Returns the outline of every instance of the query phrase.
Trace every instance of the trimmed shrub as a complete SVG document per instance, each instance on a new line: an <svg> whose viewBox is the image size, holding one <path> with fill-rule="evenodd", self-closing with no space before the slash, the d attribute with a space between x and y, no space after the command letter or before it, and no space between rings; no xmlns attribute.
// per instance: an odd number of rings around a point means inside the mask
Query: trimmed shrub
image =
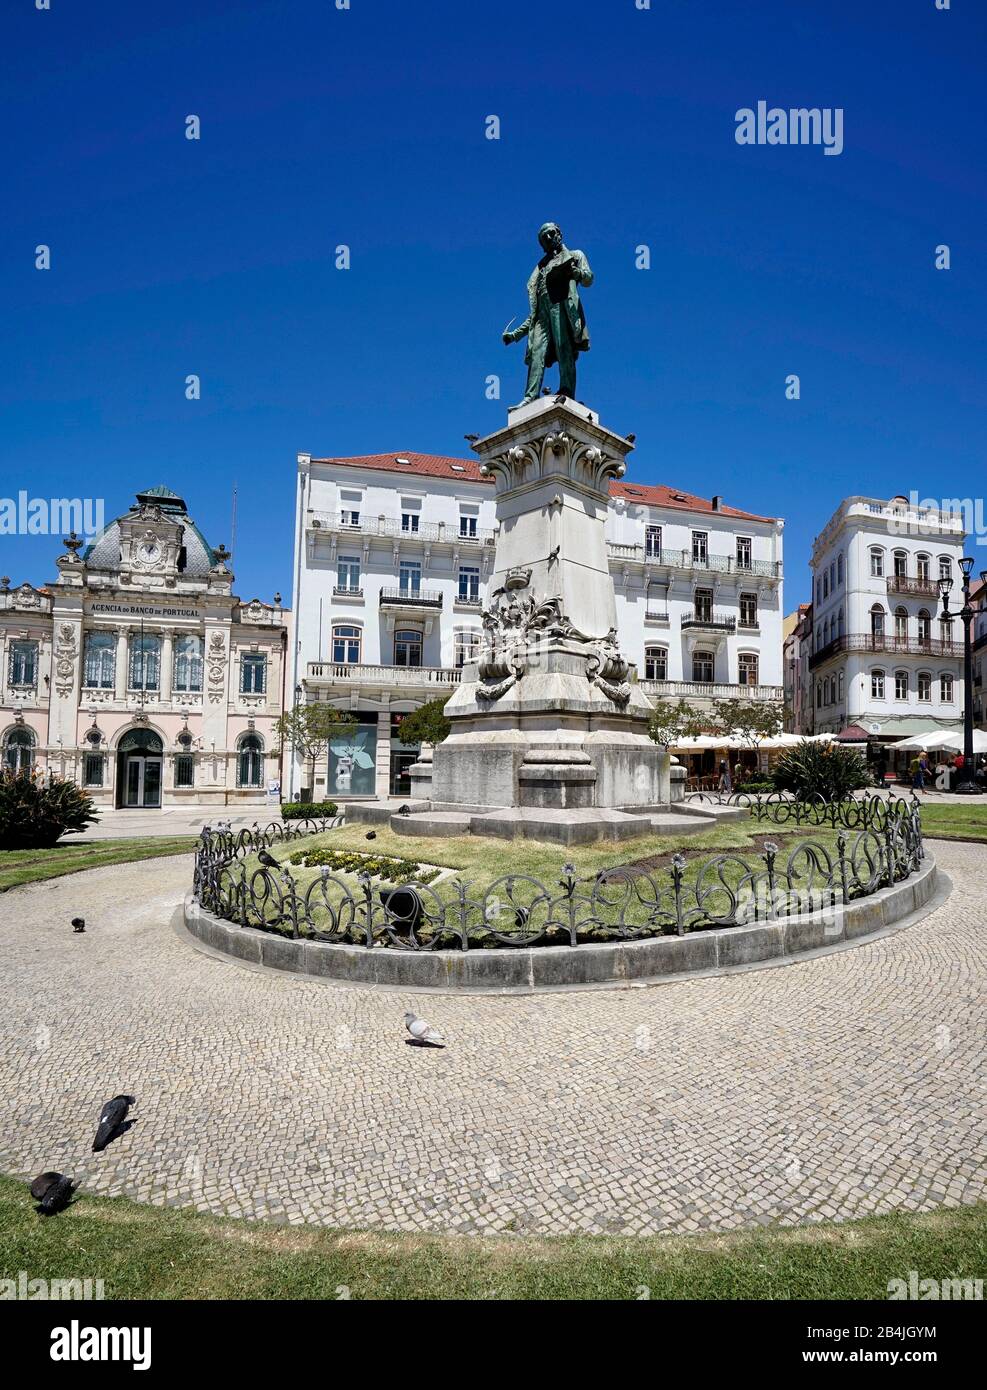
<svg viewBox="0 0 987 1390"><path fill-rule="evenodd" d="M98 819L94 802L72 781L53 777L46 781L40 773L15 772L5 768L0 774L0 850L6 850L53 847L63 834L81 831Z"/></svg>
<svg viewBox="0 0 987 1390"><path fill-rule="evenodd" d="M338 807L336 803L331 801L321 802L288 802L282 803L281 808L282 817L286 820L310 817L315 819L334 817L338 812Z"/></svg>
<svg viewBox="0 0 987 1390"><path fill-rule="evenodd" d="M852 792L870 787L870 775L866 764L857 751L835 742L812 742L805 740L782 754L772 771L776 789L790 792L800 800L820 797L827 802L838 802L847 798Z"/></svg>

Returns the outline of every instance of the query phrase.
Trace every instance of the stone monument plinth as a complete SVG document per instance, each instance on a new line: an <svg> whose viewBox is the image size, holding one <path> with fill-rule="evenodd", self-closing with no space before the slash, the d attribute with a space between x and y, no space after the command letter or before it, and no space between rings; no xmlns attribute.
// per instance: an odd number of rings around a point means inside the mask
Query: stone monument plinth
<svg viewBox="0 0 987 1390"><path fill-rule="evenodd" d="M478 662L463 669L463 680L444 709L453 731L434 751L431 790L431 813L470 812L472 829L516 833L568 842L645 833L652 828L646 816L669 804L669 758L647 735L652 708L618 647L615 598L604 536L611 478L623 476L630 441L602 426L595 411L559 395L540 399L510 410L507 426L473 444L483 471L496 480L499 535Z"/></svg>

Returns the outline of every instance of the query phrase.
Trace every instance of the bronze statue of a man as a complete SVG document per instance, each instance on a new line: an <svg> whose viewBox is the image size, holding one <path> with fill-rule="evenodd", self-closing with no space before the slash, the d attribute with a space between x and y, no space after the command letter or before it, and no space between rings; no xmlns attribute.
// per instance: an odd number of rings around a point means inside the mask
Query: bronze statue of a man
<svg viewBox="0 0 987 1390"><path fill-rule="evenodd" d="M528 336L528 344L525 359L528 369L527 385L522 405L539 397L546 367L559 363L559 392L574 398L576 387L576 359L579 353L589 350L590 342L577 286L593 284L593 276L586 257L581 251L566 249L560 228L550 221L540 228L538 238L544 253L528 280L529 316L518 328L503 333L504 344L510 344Z"/></svg>

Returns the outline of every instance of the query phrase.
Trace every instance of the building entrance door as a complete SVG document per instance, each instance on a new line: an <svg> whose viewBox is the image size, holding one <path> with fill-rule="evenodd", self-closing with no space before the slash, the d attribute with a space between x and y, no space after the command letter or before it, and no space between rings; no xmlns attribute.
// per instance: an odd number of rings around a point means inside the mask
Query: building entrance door
<svg viewBox="0 0 987 1390"><path fill-rule="evenodd" d="M125 772L125 788L124 803L125 807L156 808L161 804L162 759L137 755L128 755L126 759Z"/></svg>

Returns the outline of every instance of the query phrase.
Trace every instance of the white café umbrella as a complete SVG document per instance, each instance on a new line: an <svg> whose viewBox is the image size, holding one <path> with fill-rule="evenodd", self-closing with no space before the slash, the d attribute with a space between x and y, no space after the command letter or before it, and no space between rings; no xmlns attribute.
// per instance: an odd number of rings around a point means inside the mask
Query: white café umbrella
<svg viewBox="0 0 987 1390"><path fill-rule="evenodd" d="M964 746L964 733L962 728L940 729L925 735L916 735L899 741L888 746L894 751L913 752L940 750L953 750L962 751ZM987 731L973 729L974 753L987 752Z"/></svg>

